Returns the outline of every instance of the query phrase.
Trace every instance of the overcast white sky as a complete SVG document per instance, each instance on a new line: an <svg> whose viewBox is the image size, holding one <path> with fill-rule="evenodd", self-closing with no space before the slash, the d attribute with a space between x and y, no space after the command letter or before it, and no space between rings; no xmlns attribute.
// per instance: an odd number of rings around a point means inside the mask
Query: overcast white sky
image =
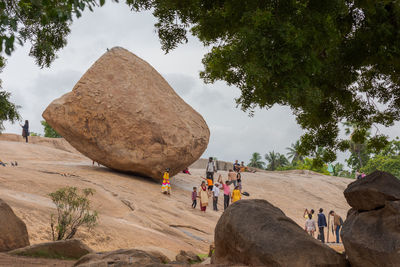
<svg viewBox="0 0 400 267"><path fill-rule="evenodd" d="M31 131L39 133L44 133L40 123L42 119L41 114L51 101L70 91L86 70L109 48L119 46L126 48L151 64L158 72L162 74L181 97L204 117L211 131L210 143L203 157L214 156L222 160L232 161L236 159L248 162L253 152L258 152L263 155L268 151L274 150L283 153L287 152L285 148L298 139L302 132L289 108L276 106L269 110L257 110L254 117L250 117L235 106L235 97L239 96L239 90L222 82L211 85L205 84L199 77L199 73L202 69L201 59L207 51L197 39L190 38L189 43L180 46L169 54L165 55L161 48L158 38L154 30L155 18L148 12L137 13L130 11L129 7L124 4L107 3L104 7L96 9L95 12L85 12L81 18L74 21L71 33L68 38L68 46L58 53L58 58L49 69L39 69L32 58L28 56L30 46L19 47L8 61L7 65L0 77L3 81L3 89L12 93L11 100L21 106L20 113L23 119L29 119ZM20 125L7 123L5 132L21 134ZM392 136L400 136L400 126L382 131ZM343 155L338 158L343 160Z"/></svg>

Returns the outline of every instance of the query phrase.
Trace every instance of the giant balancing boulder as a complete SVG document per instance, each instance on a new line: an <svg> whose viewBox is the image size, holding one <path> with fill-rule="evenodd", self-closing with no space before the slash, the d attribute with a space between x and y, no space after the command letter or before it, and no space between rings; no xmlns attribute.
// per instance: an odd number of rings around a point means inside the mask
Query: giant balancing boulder
<svg viewBox="0 0 400 267"><path fill-rule="evenodd" d="M125 49L115 46L94 63L78 82L72 91L53 101L42 114L45 120L73 146L81 153L107 167L121 171L132 172L139 175L160 179L165 169L170 167L170 174L174 175L197 160L207 147L210 133L207 125L202 116L180 98L165 80L151 65Z"/></svg>

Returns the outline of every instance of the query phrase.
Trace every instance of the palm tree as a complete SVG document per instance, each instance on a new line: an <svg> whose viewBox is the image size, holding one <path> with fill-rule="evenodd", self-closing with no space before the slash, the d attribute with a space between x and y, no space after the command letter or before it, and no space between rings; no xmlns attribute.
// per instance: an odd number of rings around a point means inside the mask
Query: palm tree
<svg viewBox="0 0 400 267"><path fill-rule="evenodd" d="M370 135L370 129L364 129L358 125L354 123L348 122L344 122L343 125L346 126L345 130L345 134L350 136L350 152L357 156L358 161L357 168L362 168L364 164L362 163L367 163L364 161L368 161L369 157L369 156L362 155L367 153L367 144L366 140ZM365 141L361 142L352 140L356 138L353 138L356 133L360 133L364 134Z"/></svg>
<svg viewBox="0 0 400 267"><path fill-rule="evenodd" d="M278 163L277 167L282 167L288 165L289 163L288 159L282 154L278 153L277 154L279 155L278 159Z"/></svg>
<svg viewBox="0 0 400 267"><path fill-rule="evenodd" d="M266 162L261 161L262 157L259 152L255 152L252 154L252 158L250 160L250 164L249 162L248 166L261 169L264 169L265 163Z"/></svg>
<svg viewBox="0 0 400 267"><path fill-rule="evenodd" d="M286 149L290 151L287 153L288 157L289 160L290 158L292 163L293 163L300 160L301 161L303 161L304 157L301 153L300 150L300 141L298 140L293 144L292 142L291 146L286 148Z"/></svg>
<svg viewBox="0 0 400 267"><path fill-rule="evenodd" d="M344 171L343 164L339 163L334 164L336 165L332 165L333 172L332 175L335 176L341 176L342 172Z"/></svg>
<svg viewBox="0 0 400 267"><path fill-rule="evenodd" d="M273 151L266 154L265 153L265 158L269 163L267 169L273 171L278 167L278 160L280 156L279 153L276 153Z"/></svg>

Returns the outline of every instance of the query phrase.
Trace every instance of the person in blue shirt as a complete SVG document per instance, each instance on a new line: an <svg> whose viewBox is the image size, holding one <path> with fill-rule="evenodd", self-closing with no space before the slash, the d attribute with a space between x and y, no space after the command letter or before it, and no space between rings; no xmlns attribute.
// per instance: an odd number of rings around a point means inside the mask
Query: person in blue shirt
<svg viewBox="0 0 400 267"><path fill-rule="evenodd" d="M326 218L321 207L319 210L318 219L319 237L322 243L325 243L324 231L324 227L328 227L327 226Z"/></svg>

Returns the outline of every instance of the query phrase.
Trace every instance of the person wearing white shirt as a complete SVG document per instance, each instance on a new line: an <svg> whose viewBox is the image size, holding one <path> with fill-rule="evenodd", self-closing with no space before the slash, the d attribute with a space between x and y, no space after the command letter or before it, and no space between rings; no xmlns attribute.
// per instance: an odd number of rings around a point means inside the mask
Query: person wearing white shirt
<svg viewBox="0 0 400 267"><path fill-rule="evenodd" d="M216 172L216 168L212 157L210 157L208 163L207 162L206 173L206 177L207 179L211 179L212 181L213 182L214 182L213 175L214 177L214 172Z"/></svg>
<svg viewBox="0 0 400 267"><path fill-rule="evenodd" d="M217 183L215 183L212 190L213 196L213 209L214 211L218 211L218 198L220 193L219 184Z"/></svg>

